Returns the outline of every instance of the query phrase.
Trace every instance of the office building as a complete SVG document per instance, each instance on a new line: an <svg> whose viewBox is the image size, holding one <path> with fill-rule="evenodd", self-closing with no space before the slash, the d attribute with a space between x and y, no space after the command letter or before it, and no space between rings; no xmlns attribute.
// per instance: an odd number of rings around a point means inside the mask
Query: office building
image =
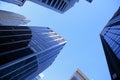
<svg viewBox="0 0 120 80"><path fill-rule="evenodd" d="M73 7L75 3L79 1L80 0L27 0L33 2L37 4L45 7L51 9L60 13L63 13L72 7ZM25 3L26 0L2 0L4 1L15 4L21 6Z"/></svg>
<svg viewBox="0 0 120 80"><path fill-rule="evenodd" d="M0 63L0 80L30 80L36 77L37 76L52 64L57 56L60 52L61 48L62 49L66 42L65 40L53 31L47 27L37 27L15 26L0 26Z"/></svg>
<svg viewBox="0 0 120 80"><path fill-rule="evenodd" d="M74 73L69 80L89 80L78 68Z"/></svg>
<svg viewBox="0 0 120 80"><path fill-rule="evenodd" d="M120 6L119 8L112 18L111 18L105 27L102 31L100 35L103 46L103 47L105 54L109 69L112 80L120 80Z"/></svg>
<svg viewBox="0 0 120 80"><path fill-rule="evenodd" d="M69 9L74 6L75 3L79 1L80 0L29 0L35 3L43 6L58 12L63 13Z"/></svg>
<svg viewBox="0 0 120 80"><path fill-rule="evenodd" d="M0 10L0 25L16 25L14 26L20 25L24 25L28 23L29 22L31 21L29 20L24 16L16 13L15 13L8 11Z"/></svg>

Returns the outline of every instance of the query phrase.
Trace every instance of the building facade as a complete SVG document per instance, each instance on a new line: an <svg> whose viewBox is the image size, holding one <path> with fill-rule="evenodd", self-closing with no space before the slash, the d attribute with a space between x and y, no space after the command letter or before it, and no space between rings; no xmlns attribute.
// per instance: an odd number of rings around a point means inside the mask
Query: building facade
<svg viewBox="0 0 120 80"><path fill-rule="evenodd" d="M52 64L57 56L60 52L61 48L62 49L66 42L65 40L53 31L47 27L35 27L17 26L0 26L0 63L0 80L30 80L36 77L37 76Z"/></svg>
<svg viewBox="0 0 120 80"><path fill-rule="evenodd" d="M58 12L63 13L68 10L72 7L73 7L75 3L79 1L80 0L29 0L35 3L43 6Z"/></svg>
<svg viewBox="0 0 120 80"><path fill-rule="evenodd" d="M69 80L89 80L78 68L74 73Z"/></svg>
<svg viewBox="0 0 120 80"><path fill-rule="evenodd" d="M112 80L120 80L120 6L119 8L112 18L111 19L107 24L103 30L102 31L100 35L103 46L103 47L105 54L109 69Z"/></svg>
<svg viewBox="0 0 120 80"><path fill-rule="evenodd" d="M69 9L74 6L75 3L79 1L80 0L27 0L32 2L33 2L37 4L45 7L51 9L60 13L63 13ZM22 6L25 2L26 0L1 0L4 1L15 4L19 6Z"/></svg>
<svg viewBox="0 0 120 80"><path fill-rule="evenodd" d="M1 10L0 11L0 25L13 25L11 26L16 25L14 26L20 25L24 25L28 23L29 22L31 21L29 20L24 16L16 13L14 13L9 11Z"/></svg>

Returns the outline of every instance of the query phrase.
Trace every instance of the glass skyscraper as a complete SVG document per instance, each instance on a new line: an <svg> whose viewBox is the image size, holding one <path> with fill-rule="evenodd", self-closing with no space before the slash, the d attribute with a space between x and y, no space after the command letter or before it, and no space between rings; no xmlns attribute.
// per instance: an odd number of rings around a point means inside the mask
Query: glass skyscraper
<svg viewBox="0 0 120 80"><path fill-rule="evenodd" d="M11 26L16 25L14 26L19 25L24 25L28 23L29 22L31 21L29 20L24 16L17 13L12 12L3 10L0 10L0 25L13 25Z"/></svg>
<svg viewBox="0 0 120 80"><path fill-rule="evenodd" d="M120 80L120 6L119 9L117 11L105 27L102 31L100 35L104 50L108 65L112 80Z"/></svg>
<svg viewBox="0 0 120 80"><path fill-rule="evenodd" d="M60 51L66 43L66 41L61 37L49 28L47 27L39 27L15 26L0 26L0 80L30 80L34 78L43 71L51 65L57 56L60 52Z"/></svg>
<svg viewBox="0 0 120 80"><path fill-rule="evenodd" d="M75 3L79 1L79 0L27 0L32 2L33 2L39 5L41 5L47 8L51 9L60 13L63 13L69 9L74 6ZM26 0L1 0L4 1L15 4L19 6L21 6L26 2L24 1L28 1Z"/></svg>

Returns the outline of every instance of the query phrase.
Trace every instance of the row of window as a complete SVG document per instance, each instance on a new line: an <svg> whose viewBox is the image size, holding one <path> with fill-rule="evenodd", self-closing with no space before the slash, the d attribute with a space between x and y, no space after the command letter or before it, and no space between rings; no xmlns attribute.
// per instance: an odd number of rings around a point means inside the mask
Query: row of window
<svg viewBox="0 0 120 80"><path fill-rule="evenodd" d="M42 2L48 5L50 5L50 6L55 8L61 11L63 11L67 6L67 2L66 2L63 0L42 0Z"/></svg>
<svg viewBox="0 0 120 80"><path fill-rule="evenodd" d="M120 21L120 15L116 17L109 22L108 25L113 24Z"/></svg>
<svg viewBox="0 0 120 80"><path fill-rule="evenodd" d="M37 68L38 64L37 66L37 63L35 55L34 57L29 58L23 61L17 63L13 65L3 69L2 70L0 74L0 79L3 80L15 80L25 75L30 72L30 69L34 67L35 68Z"/></svg>
<svg viewBox="0 0 120 80"><path fill-rule="evenodd" d="M119 60L120 58L120 44L116 43L111 37L110 35L105 35L104 37L107 42L115 54L118 58Z"/></svg>
<svg viewBox="0 0 120 80"><path fill-rule="evenodd" d="M106 35L108 36L115 41L120 44L120 36L112 33L107 33Z"/></svg>
<svg viewBox="0 0 120 80"><path fill-rule="evenodd" d="M107 32L114 34L118 36L120 35L120 30L116 29L112 29Z"/></svg>
<svg viewBox="0 0 120 80"><path fill-rule="evenodd" d="M13 27L9 26L0 26L0 30L19 30L23 29L24 30L29 30L27 29L31 30L27 27L25 26L11 26Z"/></svg>
<svg viewBox="0 0 120 80"><path fill-rule="evenodd" d="M112 29L118 29L119 30L120 29L120 25L116 25L109 28Z"/></svg>

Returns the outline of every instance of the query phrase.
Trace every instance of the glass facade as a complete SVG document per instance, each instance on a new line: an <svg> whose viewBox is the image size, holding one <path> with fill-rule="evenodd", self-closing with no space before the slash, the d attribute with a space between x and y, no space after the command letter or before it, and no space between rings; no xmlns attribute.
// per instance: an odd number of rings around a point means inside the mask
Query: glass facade
<svg viewBox="0 0 120 80"><path fill-rule="evenodd" d="M61 49L62 49L66 42L65 40L53 31L50 29L46 27L39 27L15 26L0 26L0 80L26 80L30 80L37 76L40 73L50 66L52 64L59 53Z"/></svg>
<svg viewBox="0 0 120 80"><path fill-rule="evenodd" d="M120 7L118 10L111 19L101 33L101 38L103 45L104 50L106 57L110 72L112 80L119 80L120 78Z"/></svg>

